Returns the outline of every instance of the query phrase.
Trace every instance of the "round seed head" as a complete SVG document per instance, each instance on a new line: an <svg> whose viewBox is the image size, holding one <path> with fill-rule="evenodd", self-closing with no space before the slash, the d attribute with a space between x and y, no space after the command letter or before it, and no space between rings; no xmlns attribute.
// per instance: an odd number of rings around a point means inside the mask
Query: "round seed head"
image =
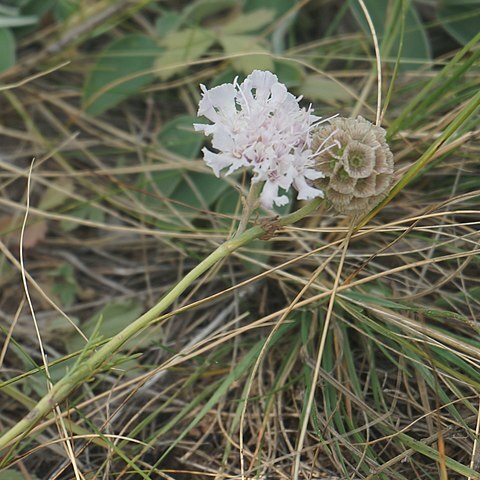
<svg viewBox="0 0 480 480"><path fill-rule="evenodd" d="M337 117L330 120L329 124L319 125L313 134L312 143L313 152L319 151L315 158L317 170L323 173L324 177L316 181L316 185L325 191L325 197L336 210L342 213L354 215L361 215L372 208L387 195L393 183L394 165L394 159L385 138L386 131L359 116L355 119ZM326 145L332 146L326 149Z"/></svg>

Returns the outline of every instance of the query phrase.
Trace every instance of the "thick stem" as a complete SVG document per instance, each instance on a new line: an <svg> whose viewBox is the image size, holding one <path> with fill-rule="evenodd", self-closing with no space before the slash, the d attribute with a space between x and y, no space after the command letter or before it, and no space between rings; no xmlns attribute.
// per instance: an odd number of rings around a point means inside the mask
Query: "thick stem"
<svg viewBox="0 0 480 480"><path fill-rule="evenodd" d="M235 250L266 233L272 235L272 227L277 229L283 226L291 225L315 211L320 204L321 199L314 199L297 211L267 226L256 226L225 242L194 268L160 300L157 304L131 324L125 328L68 373L58 382L51 389L22 420L0 437L0 450L15 441L20 439L25 435L58 404L64 400L77 387L91 378L113 354L119 351L125 343L156 322L158 318L197 278Z"/></svg>

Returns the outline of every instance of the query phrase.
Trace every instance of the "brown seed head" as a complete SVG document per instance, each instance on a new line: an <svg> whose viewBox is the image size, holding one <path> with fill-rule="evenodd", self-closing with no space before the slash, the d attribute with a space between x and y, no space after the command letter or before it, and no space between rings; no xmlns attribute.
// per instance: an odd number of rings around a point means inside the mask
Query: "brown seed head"
<svg viewBox="0 0 480 480"><path fill-rule="evenodd" d="M359 215L368 211L387 195L393 183L394 165L394 158L385 139L385 130L359 116L355 119L337 117L330 120L329 124L319 126L313 135L312 147L313 151L321 151L316 157L316 169L324 173L325 177L316 181L316 185L324 190L326 198L338 212L354 215ZM324 149L331 145L331 148Z"/></svg>

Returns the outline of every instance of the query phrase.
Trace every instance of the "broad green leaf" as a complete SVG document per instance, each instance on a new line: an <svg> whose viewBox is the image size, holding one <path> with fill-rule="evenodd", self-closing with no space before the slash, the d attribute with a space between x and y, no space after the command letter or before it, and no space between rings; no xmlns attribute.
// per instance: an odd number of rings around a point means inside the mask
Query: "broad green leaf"
<svg viewBox="0 0 480 480"><path fill-rule="evenodd" d="M153 66L155 58L160 50L154 41L150 37L140 34L131 34L113 42L101 52L93 69L88 77L83 90L82 105L86 112L92 115L97 115L111 108L127 98L136 94L153 80L154 76L149 72Z"/></svg>
<svg viewBox="0 0 480 480"><path fill-rule="evenodd" d="M20 12L23 17L35 17L36 19L34 23L25 25L20 27L15 30L15 35L21 37L35 30L37 22L54 6L56 0L44 0L40 1L36 0L29 0L22 3L20 7ZM17 2L17 6L18 4L21 2Z"/></svg>
<svg viewBox="0 0 480 480"><path fill-rule="evenodd" d="M246 0L245 3L244 9L246 12L255 11L261 9L267 9L275 11L275 17L277 18L296 6L298 0Z"/></svg>
<svg viewBox="0 0 480 480"><path fill-rule="evenodd" d="M161 44L165 50L156 60L155 65L158 70L157 74L162 80L166 80L175 75L184 71L188 66L189 62L194 61L201 57L210 47L214 43L216 39L214 35L211 31L200 28L187 28L182 30L171 33L161 40Z"/></svg>
<svg viewBox="0 0 480 480"><path fill-rule="evenodd" d="M347 103L351 100L351 96L339 83L319 75L307 75L297 90L308 99L322 102L332 106L336 106Z"/></svg>
<svg viewBox="0 0 480 480"><path fill-rule="evenodd" d="M236 70L245 74L250 74L255 69L273 71L274 67L273 60L267 50L256 43L257 39L251 35L221 35L219 40L227 55L232 55L231 62Z"/></svg>
<svg viewBox="0 0 480 480"><path fill-rule="evenodd" d="M187 177L180 183L171 196L172 199L176 200L180 203L186 205L185 209L190 214L197 216L200 212L188 207L189 206L199 209L211 208L214 204L227 189L231 188L225 179L216 177L212 174L191 172L184 175ZM181 205L176 207L182 209Z"/></svg>
<svg viewBox="0 0 480 480"><path fill-rule="evenodd" d="M202 20L207 19L224 11L236 6L237 4L237 0L197 0L187 5L183 12L183 17L193 24L199 24Z"/></svg>
<svg viewBox="0 0 480 480"><path fill-rule="evenodd" d="M204 139L204 135L193 130L193 123L201 123L202 119L193 116L183 115L175 118L169 122L167 122L157 137L158 143L167 150L177 155L192 159L197 157ZM160 200L157 195L169 198L173 192L183 180L184 175L182 171L177 169L150 173L141 177L137 183L137 187L143 192L140 194L141 200L144 204L153 208L157 207Z"/></svg>
<svg viewBox="0 0 480 480"><path fill-rule="evenodd" d="M162 197L169 198L173 192L177 187L183 178L181 171L177 170L166 170L168 171L153 172L148 176L142 176L137 183L137 188L140 192L138 195L144 205L151 208L157 208L160 201L162 201Z"/></svg>
<svg viewBox="0 0 480 480"><path fill-rule="evenodd" d="M172 11L167 11L157 18L155 25L156 30L161 37L165 36L170 33L176 31L183 21L182 16L176 12Z"/></svg>
<svg viewBox="0 0 480 480"><path fill-rule="evenodd" d="M298 87L302 83L304 75L304 71L302 66L292 61L286 60L274 60L274 70L273 70L278 77L280 82L283 83L289 87Z"/></svg>
<svg viewBox="0 0 480 480"><path fill-rule="evenodd" d="M79 11L80 7L80 0L57 0L54 6L53 11L56 19L61 22L65 21L71 16Z"/></svg>
<svg viewBox="0 0 480 480"><path fill-rule="evenodd" d="M62 306L66 307L71 306L74 302L78 292L78 285L75 278L75 269L70 263L63 263L52 272L49 274L54 278L54 282L52 286L52 292L57 295L60 299ZM68 323L63 319L64 323Z"/></svg>
<svg viewBox="0 0 480 480"><path fill-rule="evenodd" d="M222 214L227 215L232 215L241 213L241 203L239 210L238 208L240 200L239 197L239 192L235 189L231 189L220 197L216 205L215 211ZM229 226L232 220L226 218L225 220Z"/></svg>
<svg viewBox="0 0 480 480"><path fill-rule="evenodd" d="M201 123L199 117L184 115L179 116L165 124L157 138L158 142L165 148L171 152L186 158L197 158L202 144L205 138L203 134L195 131L193 125L195 123Z"/></svg>
<svg viewBox="0 0 480 480"><path fill-rule="evenodd" d="M48 12L50 8L52 8L57 0L43 0L40 2L37 0L25 0L27 1L17 2L17 6L21 2L20 9L20 10L23 15L35 15L39 17L43 15Z"/></svg>
<svg viewBox="0 0 480 480"><path fill-rule="evenodd" d="M431 51L427 35L421 20L418 15L413 5L410 5L406 12L405 21L405 32L401 57L400 69L414 69L422 67L425 61L430 61L431 57ZM399 31L388 52L384 52L385 43L388 38L388 34L392 31L392 23L399 21L399 19L390 19L389 17L391 2L383 0L363 0L366 6L378 36L382 53L387 55L390 58L394 57L399 48L400 40L398 37ZM358 21L364 31L366 36L371 40L371 33L364 13L357 0L350 0L350 6ZM415 60L415 62L408 62L408 60ZM385 29L389 26L388 30Z"/></svg>
<svg viewBox="0 0 480 480"><path fill-rule="evenodd" d="M444 0L438 12L438 19L442 24L446 31L456 40L463 45L467 43L479 32L480 20L480 0L468 2L454 2L451 0Z"/></svg>
<svg viewBox="0 0 480 480"><path fill-rule="evenodd" d="M0 472L0 480L25 480L25 476L20 472L16 470L11 469L7 469ZM37 478L35 477L30 477L33 478Z"/></svg>
<svg viewBox="0 0 480 480"><path fill-rule="evenodd" d="M79 227L81 225L77 222L75 222L74 218L79 218L79 219L86 220L99 223L104 221L105 215L103 211L87 203L80 206L73 210L68 212L69 216L73 217L73 220L64 220L60 221L60 225L63 231L69 232Z"/></svg>
<svg viewBox="0 0 480 480"><path fill-rule="evenodd" d="M12 16L16 16L20 14L20 10L19 7L16 7L8 6L0 4L0 15Z"/></svg>
<svg viewBox="0 0 480 480"><path fill-rule="evenodd" d="M20 27L30 25L37 23L38 19L36 16L0 16L0 28Z"/></svg>
<svg viewBox="0 0 480 480"><path fill-rule="evenodd" d="M0 46L1 44L0 53L0 73L8 69L14 65L16 56L15 47L15 41L13 35L9 29L5 28L0 28Z"/></svg>
<svg viewBox="0 0 480 480"><path fill-rule="evenodd" d="M275 16L275 10L259 9L248 13L239 15L231 21L225 24L221 29L222 34L240 34L257 31L258 30L272 22Z"/></svg>

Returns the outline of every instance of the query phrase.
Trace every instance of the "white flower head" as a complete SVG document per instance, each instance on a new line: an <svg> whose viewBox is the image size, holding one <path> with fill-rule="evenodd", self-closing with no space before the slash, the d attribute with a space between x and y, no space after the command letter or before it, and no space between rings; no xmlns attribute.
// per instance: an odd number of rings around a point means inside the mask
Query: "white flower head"
<svg viewBox="0 0 480 480"><path fill-rule="evenodd" d="M311 108L299 108L299 99L289 93L284 85L278 82L277 76L268 71L255 70L239 85L236 78L232 84L223 84L208 90L201 84L202 98L199 104L198 115L207 117L213 124L194 124L195 131L203 131L205 135L212 135L212 146L215 152L203 147L204 160L213 170L218 177L223 170L227 175L242 167L250 168L253 172L252 183L265 182L260 197L261 205L268 209L288 203L288 198L284 193L292 186L298 191L297 199L310 199L323 196L322 190L315 188L310 182L324 176L314 169L313 155L310 148L312 125L318 123L319 117L313 115Z"/></svg>

